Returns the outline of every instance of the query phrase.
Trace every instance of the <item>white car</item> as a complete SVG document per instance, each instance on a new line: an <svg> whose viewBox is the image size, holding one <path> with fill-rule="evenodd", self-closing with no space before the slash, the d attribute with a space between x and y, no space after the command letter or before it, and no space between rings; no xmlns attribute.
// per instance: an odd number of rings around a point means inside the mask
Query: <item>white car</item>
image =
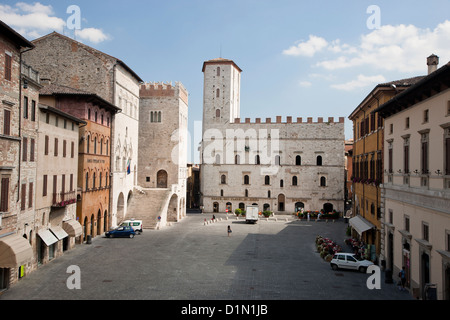
<svg viewBox="0 0 450 320"><path fill-rule="evenodd" d="M354 254L350 253L340 253L340 252L335 254L330 262L330 264L333 270L336 270L340 268L345 269L350 269L357 270L361 272L365 273L368 267L374 264L373 262L363 259Z"/></svg>
<svg viewBox="0 0 450 320"><path fill-rule="evenodd" d="M130 220L123 221L120 226L122 227L127 226L131 226L134 230L135 232L139 234L143 232L143 225L141 220L130 219Z"/></svg>

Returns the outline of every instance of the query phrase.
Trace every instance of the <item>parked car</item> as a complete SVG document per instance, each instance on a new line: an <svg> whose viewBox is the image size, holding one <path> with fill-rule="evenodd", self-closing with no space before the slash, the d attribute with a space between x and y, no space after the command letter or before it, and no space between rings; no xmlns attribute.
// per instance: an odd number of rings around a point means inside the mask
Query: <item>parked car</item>
<svg viewBox="0 0 450 320"><path fill-rule="evenodd" d="M357 270L361 272L365 273L368 267L373 264L373 262L363 259L356 255L351 253L342 253L340 252L335 254L330 262L330 264L333 270L336 270L340 268L345 269L350 269Z"/></svg>
<svg viewBox="0 0 450 320"><path fill-rule="evenodd" d="M107 238L114 237L122 237L135 238L133 237L137 234L131 226L119 226L118 228L111 230L105 233L105 235Z"/></svg>
<svg viewBox="0 0 450 320"><path fill-rule="evenodd" d="M129 220L123 221L120 226L131 226L137 234L139 234L143 232L143 225L142 220L139 220L131 219Z"/></svg>

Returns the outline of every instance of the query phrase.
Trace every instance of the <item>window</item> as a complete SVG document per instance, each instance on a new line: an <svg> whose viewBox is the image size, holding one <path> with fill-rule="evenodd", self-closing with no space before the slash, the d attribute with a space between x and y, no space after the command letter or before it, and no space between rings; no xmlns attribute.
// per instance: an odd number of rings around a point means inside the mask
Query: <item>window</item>
<svg viewBox="0 0 450 320"><path fill-rule="evenodd" d="M74 143L72 140L71 145L71 158L74 158Z"/></svg>
<svg viewBox="0 0 450 320"><path fill-rule="evenodd" d="M240 164L240 157L241 156L237 155L235 157L235 164Z"/></svg>
<svg viewBox="0 0 450 320"><path fill-rule="evenodd" d="M428 123L429 119L429 111L427 108L425 111L424 109L423 117L423 121L424 123Z"/></svg>
<svg viewBox="0 0 450 320"><path fill-rule="evenodd" d="M58 138L55 138L54 143L54 156L58 156Z"/></svg>
<svg viewBox="0 0 450 320"><path fill-rule="evenodd" d="M298 181L296 176L295 175L292 179L292 184L293 186L297 186Z"/></svg>
<svg viewBox="0 0 450 320"><path fill-rule="evenodd" d="M35 139L30 139L30 162L34 162L35 160Z"/></svg>
<svg viewBox="0 0 450 320"><path fill-rule="evenodd" d="M46 176L45 174L43 177L43 192L42 196L45 196L43 197L47 196L48 179L48 178L47 174Z"/></svg>
<svg viewBox="0 0 450 320"><path fill-rule="evenodd" d="M394 127L392 123L390 125L390 129L389 133L392 134L393 134Z"/></svg>
<svg viewBox="0 0 450 320"><path fill-rule="evenodd" d="M217 76L220 76L220 67L217 67Z"/></svg>
<svg viewBox="0 0 450 320"><path fill-rule="evenodd" d="M283 188L284 186L284 181L282 178L280 181L280 188Z"/></svg>
<svg viewBox="0 0 450 320"><path fill-rule="evenodd" d="M30 182L29 185L28 203L28 207L31 208L33 207L33 197L34 183L32 182Z"/></svg>
<svg viewBox="0 0 450 320"><path fill-rule="evenodd" d="M450 127L449 127L445 129L445 137L444 135L445 143L445 173L446 175L450 175Z"/></svg>
<svg viewBox="0 0 450 320"><path fill-rule="evenodd" d="M9 178L2 177L0 187L0 212L8 212L9 208Z"/></svg>
<svg viewBox="0 0 450 320"><path fill-rule="evenodd" d="M31 121L35 122L36 120L36 101L32 100L31 107Z"/></svg>
<svg viewBox="0 0 450 320"><path fill-rule="evenodd" d="M28 139L25 137L24 136L22 143L22 161L25 162L27 161L27 149Z"/></svg>
<svg viewBox="0 0 450 320"><path fill-rule="evenodd" d="M45 136L45 143L44 150L44 154L47 155L49 154L49 136Z"/></svg>
<svg viewBox="0 0 450 320"><path fill-rule="evenodd" d="M65 140L63 140L63 155L64 159L66 157L67 149L67 141Z"/></svg>
<svg viewBox="0 0 450 320"><path fill-rule="evenodd" d="M6 135L10 135L11 133L11 111L6 109L4 109L3 127L3 134Z"/></svg>
<svg viewBox="0 0 450 320"><path fill-rule="evenodd" d="M320 180L320 186L325 187L326 185L326 178L325 177L321 177Z"/></svg>
<svg viewBox="0 0 450 320"><path fill-rule="evenodd" d="M216 98L219 98L220 96L220 89L216 89Z"/></svg>
<svg viewBox="0 0 450 320"><path fill-rule="evenodd" d="M404 141L404 173L407 174L409 173L409 138L405 138Z"/></svg>
<svg viewBox="0 0 450 320"><path fill-rule="evenodd" d="M21 187L21 209L23 212L26 208L26 184L22 184Z"/></svg>
<svg viewBox="0 0 450 320"><path fill-rule="evenodd" d="M410 118L408 117L406 117L405 122L405 129L409 129L410 125Z"/></svg>
<svg viewBox="0 0 450 320"><path fill-rule="evenodd" d="M301 157L302 156L298 155L296 157L296 165L301 165Z"/></svg>
<svg viewBox="0 0 450 320"><path fill-rule="evenodd" d="M245 189L245 197L248 197L249 196L248 189Z"/></svg>
<svg viewBox="0 0 450 320"><path fill-rule="evenodd" d="M423 133L421 137L421 170L422 174L428 174L428 133Z"/></svg>
<svg viewBox="0 0 450 320"><path fill-rule="evenodd" d="M423 222L422 225L422 236L423 240L428 241L429 241L429 225L427 223Z"/></svg>
<svg viewBox="0 0 450 320"><path fill-rule="evenodd" d="M410 230L410 221L409 216L406 216L404 217L405 231L409 232Z"/></svg>
<svg viewBox="0 0 450 320"><path fill-rule="evenodd" d="M25 96L23 102L23 117L24 119L28 119L28 97Z"/></svg>
<svg viewBox="0 0 450 320"><path fill-rule="evenodd" d="M226 184L226 175L221 175L221 184Z"/></svg>
<svg viewBox="0 0 450 320"><path fill-rule="evenodd" d="M72 191L70 192L74 191L73 186L74 179L74 175L72 174L70 174L70 183L69 181L70 185L70 190L68 191Z"/></svg>
<svg viewBox="0 0 450 320"><path fill-rule="evenodd" d="M5 52L5 73L4 75L6 80L11 81L12 71L12 56L9 54Z"/></svg>
<svg viewBox="0 0 450 320"><path fill-rule="evenodd" d="M249 185L249 177L250 176L246 175L244 177L244 183L245 185Z"/></svg>
<svg viewBox="0 0 450 320"><path fill-rule="evenodd" d="M94 154L97 154L97 137L95 137L94 140Z"/></svg>
<svg viewBox="0 0 450 320"><path fill-rule="evenodd" d="M269 176L265 176L265 185L270 185L270 177Z"/></svg>
<svg viewBox="0 0 450 320"><path fill-rule="evenodd" d="M316 162L317 166L322 166L322 156L318 155L320 156L317 156Z"/></svg>
<svg viewBox="0 0 450 320"><path fill-rule="evenodd" d="M370 123L371 129L369 130L374 131L375 129L376 124L375 119L376 121L375 115L373 112L370 116Z"/></svg>
<svg viewBox="0 0 450 320"><path fill-rule="evenodd" d="M281 161L281 157L278 155L276 156L275 157L275 165L280 165Z"/></svg>
<svg viewBox="0 0 450 320"><path fill-rule="evenodd" d="M255 163L256 165L260 165L260 157L261 156L257 155L255 157Z"/></svg>
<svg viewBox="0 0 450 320"><path fill-rule="evenodd" d="M393 172L393 141L391 141L389 142L388 153L388 172L392 174Z"/></svg>
<svg viewBox="0 0 450 320"><path fill-rule="evenodd" d="M91 111L92 110L88 109L88 120L92 119L91 118Z"/></svg>
<svg viewBox="0 0 450 320"><path fill-rule="evenodd" d="M90 173L86 172L85 177L85 190L88 191L89 189L89 174Z"/></svg>
<svg viewBox="0 0 450 320"><path fill-rule="evenodd" d="M220 118L220 109L217 109L216 112L216 118Z"/></svg>

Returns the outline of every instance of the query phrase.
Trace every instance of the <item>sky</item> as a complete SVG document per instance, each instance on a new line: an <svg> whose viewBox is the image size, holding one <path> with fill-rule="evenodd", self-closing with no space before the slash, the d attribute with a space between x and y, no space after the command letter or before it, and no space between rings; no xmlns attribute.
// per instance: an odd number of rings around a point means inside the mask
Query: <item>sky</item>
<svg viewBox="0 0 450 320"><path fill-rule="evenodd" d="M281 116L312 118L345 117L345 139L353 138L352 124L348 117L377 84L427 74L426 58L433 53L440 57L440 67L450 61L450 0L417 1L351 0L320 0L314 1L292 0L193 0L145 1L141 0L113 1L96 0L4 1L0 3L0 19L9 25L29 40L57 31L122 60L146 82L181 82L189 92L189 130L190 136L189 161L198 162L197 146L201 138L194 135L194 128L202 121L203 93L203 79L202 66L204 61L220 57L233 60L243 71L241 81L241 118L263 118Z"/></svg>

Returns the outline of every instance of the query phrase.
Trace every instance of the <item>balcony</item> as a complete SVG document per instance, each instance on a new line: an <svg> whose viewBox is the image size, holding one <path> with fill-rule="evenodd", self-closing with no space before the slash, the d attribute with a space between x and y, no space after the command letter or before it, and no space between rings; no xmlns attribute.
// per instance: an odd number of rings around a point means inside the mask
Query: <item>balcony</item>
<svg viewBox="0 0 450 320"><path fill-rule="evenodd" d="M69 191L71 192L59 193L53 193L52 206L54 208L63 208L67 206L68 205L76 203L77 199L77 196L76 191Z"/></svg>

